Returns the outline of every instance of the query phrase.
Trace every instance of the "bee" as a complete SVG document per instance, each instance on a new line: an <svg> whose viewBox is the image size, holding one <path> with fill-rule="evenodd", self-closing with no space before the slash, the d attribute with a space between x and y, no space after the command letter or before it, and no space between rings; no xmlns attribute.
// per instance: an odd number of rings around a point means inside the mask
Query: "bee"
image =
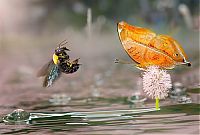
<svg viewBox="0 0 200 135"><path fill-rule="evenodd" d="M79 58L72 61L70 59L68 53L67 55L67 51L71 51L66 47L64 45L68 42L65 40L60 43L59 43L57 48L56 48L54 53L52 59L47 63L38 71L37 76L37 77L41 77L44 76L43 87L48 87L52 86L55 81L60 77L62 73L69 74L71 74L75 72L79 69L80 65L78 62L79 60Z"/></svg>

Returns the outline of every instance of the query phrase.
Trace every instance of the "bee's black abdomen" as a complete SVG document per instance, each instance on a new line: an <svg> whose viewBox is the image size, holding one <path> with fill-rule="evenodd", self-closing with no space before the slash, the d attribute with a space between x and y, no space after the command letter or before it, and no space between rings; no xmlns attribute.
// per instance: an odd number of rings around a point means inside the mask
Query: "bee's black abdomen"
<svg viewBox="0 0 200 135"><path fill-rule="evenodd" d="M79 68L80 64L76 64L66 63L60 63L59 66L61 71L67 74L73 73L77 71Z"/></svg>
<svg viewBox="0 0 200 135"><path fill-rule="evenodd" d="M79 68L79 64L73 64L71 68L68 68L70 69L66 72L72 73L76 72Z"/></svg>

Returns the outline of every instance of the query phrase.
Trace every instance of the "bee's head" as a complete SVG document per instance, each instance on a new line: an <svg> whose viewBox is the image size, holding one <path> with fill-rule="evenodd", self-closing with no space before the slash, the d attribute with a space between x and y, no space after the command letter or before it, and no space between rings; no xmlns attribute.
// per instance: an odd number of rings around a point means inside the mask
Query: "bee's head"
<svg viewBox="0 0 200 135"><path fill-rule="evenodd" d="M55 54L54 52L53 57L54 64L58 64L60 56L62 59L69 59L69 55L64 51L71 51L65 47L59 47L61 46L57 47L55 50Z"/></svg>
<svg viewBox="0 0 200 135"><path fill-rule="evenodd" d="M55 54L58 55L65 53L65 51L71 51L69 49L65 47L60 47L60 46L55 49Z"/></svg>
<svg viewBox="0 0 200 135"><path fill-rule="evenodd" d="M69 49L64 46L64 45L68 43L66 40L63 40L63 41L59 43L57 48L55 50L55 54L58 55L62 54L66 54L65 50L66 51L71 51Z"/></svg>

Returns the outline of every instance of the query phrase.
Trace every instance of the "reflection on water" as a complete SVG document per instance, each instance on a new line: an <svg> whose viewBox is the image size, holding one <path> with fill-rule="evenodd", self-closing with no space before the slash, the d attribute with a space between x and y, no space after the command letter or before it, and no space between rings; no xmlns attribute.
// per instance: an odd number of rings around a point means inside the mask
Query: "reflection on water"
<svg viewBox="0 0 200 135"><path fill-rule="evenodd" d="M54 105L67 105L68 103L71 99L72 98L64 94L55 94L51 96L53 97L49 99L50 100L48 101Z"/></svg>
<svg viewBox="0 0 200 135"><path fill-rule="evenodd" d="M200 111L199 104L185 104L169 105L161 107L161 110L156 111L154 107L148 107L150 103L145 105L145 108L136 108L128 109L132 103L128 101L128 98L98 98L76 99L71 99L67 105L56 105L49 102L44 105L32 105L32 110L41 112L31 112L29 113L21 109L16 110L9 114L4 116L0 124L0 134L25 134L29 133L38 134L36 133L45 134L53 134L57 133L70 134L155 134L169 134L171 133L176 134L180 134L184 132L186 134L198 134L199 121L198 117ZM74 110L84 110L82 111L77 111L63 112L61 108L65 107L74 107ZM40 110L44 109L44 111Z"/></svg>
<svg viewBox="0 0 200 135"><path fill-rule="evenodd" d="M176 102L185 104L186 103L192 103L192 102L191 98L187 95L186 90L187 90L183 85L183 84L179 82L177 82L173 83L173 85L172 89L169 93L169 97L175 101Z"/></svg>

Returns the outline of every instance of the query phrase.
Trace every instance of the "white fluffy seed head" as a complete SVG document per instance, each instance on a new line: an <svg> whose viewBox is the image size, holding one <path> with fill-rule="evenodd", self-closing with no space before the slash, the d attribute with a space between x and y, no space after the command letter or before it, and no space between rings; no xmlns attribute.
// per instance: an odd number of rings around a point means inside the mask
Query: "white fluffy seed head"
<svg viewBox="0 0 200 135"><path fill-rule="evenodd" d="M145 94L153 99L157 98L162 99L163 99L168 96L169 89L173 88L172 87L171 79L170 74L167 73L166 70L159 69L159 67L155 66L150 66L143 74L143 89Z"/></svg>

